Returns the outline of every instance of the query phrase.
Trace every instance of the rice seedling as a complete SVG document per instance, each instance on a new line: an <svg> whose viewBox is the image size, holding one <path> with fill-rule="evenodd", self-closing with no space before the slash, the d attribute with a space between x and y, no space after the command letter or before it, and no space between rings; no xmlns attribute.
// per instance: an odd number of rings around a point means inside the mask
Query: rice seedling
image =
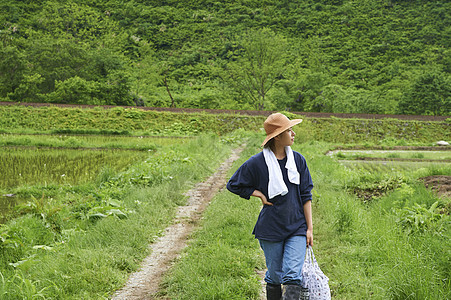
<svg viewBox="0 0 451 300"><path fill-rule="evenodd" d="M183 144L189 141L192 138L168 137L142 136L122 136L100 135L83 135L57 134L34 134L36 135L26 134L21 135L13 134L0 134L0 146L20 146L62 148L96 148L119 149L150 150L154 150L159 147L177 144Z"/></svg>
<svg viewBox="0 0 451 300"><path fill-rule="evenodd" d="M31 149L9 148L2 148L0 151L0 168L1 172L0 181L0 188L9 188L24 185L31 185L38 184L42 185L53 184L69 184L74 185L94 180L102 168L106 166L118 171L137 160L143 159L149 155L149 153L114 150L92 151L49 149Z"/></svg>

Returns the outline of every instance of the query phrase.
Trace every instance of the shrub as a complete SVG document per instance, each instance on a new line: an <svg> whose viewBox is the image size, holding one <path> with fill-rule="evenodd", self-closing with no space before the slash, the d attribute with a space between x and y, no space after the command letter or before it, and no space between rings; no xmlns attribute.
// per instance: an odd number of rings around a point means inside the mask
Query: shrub
<svg viewBox="0 0 451 300"><path fill-rule="evenodd" d="M437 234L441 234L445 228L446 223L449 223L449 216L444 214L440 214L438 209L439 201L437 201L428 208L424 205L416 203L411 207L407 207L400 209L395 210L397 215L397 222L409 233L423 233L428 232Z"/></svg>

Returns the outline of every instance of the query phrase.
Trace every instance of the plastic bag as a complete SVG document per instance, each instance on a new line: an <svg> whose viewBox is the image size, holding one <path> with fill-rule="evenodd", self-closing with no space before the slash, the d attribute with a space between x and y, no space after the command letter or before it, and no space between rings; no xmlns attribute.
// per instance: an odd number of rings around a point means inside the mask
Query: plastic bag
<svg viewBox="0 0 451 300"><path fill-rule="evenodd" d="M331 299L331 295L329 285L329 279L320 269L313 253L313 250L311 246L308 246L303 267L302 271L302 275L303 279L302 284L304 288L308 288L310 297L309 300L326 300Z"/></svg>

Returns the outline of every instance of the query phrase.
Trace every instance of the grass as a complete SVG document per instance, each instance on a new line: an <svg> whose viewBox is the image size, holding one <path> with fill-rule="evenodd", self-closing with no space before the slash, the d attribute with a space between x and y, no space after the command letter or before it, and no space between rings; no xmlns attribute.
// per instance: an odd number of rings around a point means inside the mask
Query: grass
<svg viewBox="0 0 451 300"><path fill-rule="evenodd" d="M440 169L443 165L451 165L451 163L435 162L426 162L396 161L361 161L349 160L347 161L341 161L341 163L350 169L357 170L363 169L369 171L380 171L384 172L397 171L399 170L407 172L411 172L419 169L438 168Z"/></svg>
<svg viewBox="0 0 451 300"><path fill-rule="evenodd" d="M226 190L216 196L204 215L198 231L193 234L194 239L171 272L166 278L163 285L164 289L163 294L171 299L258 299L260 291L260 282L255 270L264 268L264 261L259 249L258 243L251 233L262 202L255 199L248 201L237 197ZM243 163L243 159L252 153L258 146L253 143L242 155L240 160L235 162L231 172Z"/></svg>
<svg viewBox="0 0 451 300"><path fill-rule="evenodd" d="M294 149L299 151L306 157L315 184L313 205L314 219L315 254L322 270L330 279L330 286L334 299L449 299L451 294L449 252L451 248L449 216L444 216L442 226L434 225L424 232L414 229L409 231L400 223L402 216L398 213L402 209L410 209L418 204L428 208L439 198L417 182L416 178L430 174L448 174L449 168L443 166L419 169L414 172L399 171L395 174L388 173L383 169L369 171L347 168L323 154L332 146L325 143L311 142L295 145ZM163 287L163 295L172 299L259 299L259 283L254 272L264 268L262 254L251 233L261 203L255 199L246 201L224 190L213 200L190 244L165 280ZM369 203L364 203L347 190L349 186L377 185L390 177L399 183L393 191ZM257 143L250 143L250 147L233 167L231 173L248 157L258 151ZM445 199L439 204L444 207L450 201Z"/></svg>
<svg viewBox="0 0 451 300"><path fill-rule="evenodd" d="M250 129L258 130L265 118L264 116L245 116L237 114L224 114L218 115L203 113L180 113L145 111L138 108L129 108L117 107L110 109L105 109L100 107L89 108L28 107L20 106L1 106L0 111L0 131L20 133L80 133L84 134L103 133L145 135L196 136L202 133L212 133L224 135L242 127Z"/></svg>
<svg viewBox="0 0 451 300"><path fill-rule="evenodd" d="M2 279L0 283L0 298L17 299L105 299L124 284L129 273L137 269L141 260L148 254L148 245L157 237L173 218L177 207L185 202L184 191L213 171L230 151L230 145L219 142L219 138L212 136L204 136L182 145L174 145L155 154L153 160L146 162L137 162L122 173L108 172L101 174L99 179L83 186L62 186L19 188L17 192L36 194L45 191L52 195L53 202L37 200L26 207L22 215L11 220L0 228L0 272Z"/></svg>
<svg viewBox="0 0 451 300"><path fill-rule="evenodd" d="M254 223L259 207L258 203L237 199L225 191L218 195L206 214L202 223L202 229L194 234L194 240L183 254L182 258L164 282L165 292L170 299L257 299L260 291L260 282L255 270L264 268L264 262L258 250L258 244L251 234Z"/></svg>
<svg viewBox="0 0 451 300"><path fill-rule="evenodd" d="M389 174L379 169L379 175L374 175L375 170L369 171L360 171L347 169L328 158L315 156L314 153L324 146L320 144L303 145L303 152L312 154L311 165L317 195L314 204L314 219L317 242L317 257L322 264L323 270L329 277L332 292L335 299L410 299L448 299L451 292L449 282L449 263L450 235L449 215L445 230L437 232L432 229L425 234L418 232L408 233L397 222L396 208L411 207L414 203L423 204L429 207L438 197L416 182L416 178L432 171L425 169L414 172L401 172L404 183L392 193L370 203L366 204L347 192L347 185L359 186L372 181L376 184ZM443 172L450 172L444 168Z"/></svg>
<svg viewBox="0 0 451 300"><path fill-rule="evenodd" d="M51 296L61 299L98 299L107 298L111 292L124 284L128 273L137 269L141 260L148 253L147 245L153 241L168 224L173 217L176 206L183 203L183 198L178 192L180 187L168 183L156 188L138 189L131 191L124 199L125 204L131 207L136 207L138 213L124 220L109 218L103 219L86 231L80 231L74 230L65 236L63 245L56 251L40 255L39 260L32 263L26 271L32 278L45 278L54 284L48 287L47 297Z"/></svg>
<svg viewBox="0 0 451 300"><path fill-rule="evenodd" d="M174 137L142 136L87 135L47 134L0 134L0 146L31 147L67 148L120 149L147 151L155 151L158 147L176 144L182 144L188 141L188 138Z"/></svg>
<svg viewBox="0 0 451 300"><path fill-rule="evenodd" d="M202 133L212 133L220 135L225 135L241 128L257 132L262 132L262 124L266 117L234 114L180 113L145 111L138 108L129 108L117 107L110 109L106 109L99 107L91 108L28 107L16 105L0 107L0 132L28 133L93 134L154 135L187 136L196 136ZM382 144L393 146L417 143L433 143L440 140L446 140L450 135L451 125L447 122L432 122L410 121L391 119L379 120L365 119L310 118L285 112L290 118L304 118L303 125L295 129L300 141L316 140L342 144L349 143Z"/></svg>
<svg viewBox="0 0 451 300"><path fill-rule="evenodd" d="M34 198L22 211L20 216L0 227L0 297L11 299L105 299L123 285L127 277L147 254L147 247L161 232L174 216L176 207L184 202L182 192L209 174L226 156L232 144L249 135L241 130L237 136L203 136L185 143L157 148L152 160L136 162L120 174L107 168L95 179L85 184L72 186L58 185L20 187L12 191L21 196ZM315 185L314 196L315 254L322 269L329 278L333 299L451 299L450 268L450 227L448 214L437 222L436 211L426 215L439 198L414 181L420 176L450 174L449 168L438 165L426 165L416 170L395 170L402 175L400 184L386 195L365 203L349 192L351 187L377 185L392 174L392 168L347 168L333 159L322 154L339 144L364 142L367 147L379 143L386 146L431 143L449 136L450 125L445 122L413 122L390 120L307 119L296 130L298 143L294 148L306 156ZM245 201L223 190L212 202L190 244L164 281L162 295L175 299L258 299L260 284L255 271L264 268L262 253L251 233L260 205L260 201ZM185 135L196 135L203 130L223 134L242 126L259 132L259 138L251 137L248 148L234 168L259 150L261 119L245 116L222 115L157 113L119 108L111 110L95 109L23 108L2 108L0 126L4 132L49 133L64 129L60 134L109 132ZM403 211L415 214L432 224L423 232L413 225L408 231L405 227L407 215ZM64 140L61 144L87 145L89 141L77 136L70 141ZM38 139L27 136L23 143L39 143ZM451 206L446 199L439 203L440 209ZM118 144L128 144L119 138Z"/></svg>
<svg viewBox="0 0 451 300"><path fill-rule="evenodd" d="M340 150L332 155L336 157L341 160L346 159L350 160L355 159L361 159L362 157L379 158L383 158L387 159L392 158L414 159L437 160L451 160L451 151L427 151L411 150L407 151L393 150Z"/></svg>

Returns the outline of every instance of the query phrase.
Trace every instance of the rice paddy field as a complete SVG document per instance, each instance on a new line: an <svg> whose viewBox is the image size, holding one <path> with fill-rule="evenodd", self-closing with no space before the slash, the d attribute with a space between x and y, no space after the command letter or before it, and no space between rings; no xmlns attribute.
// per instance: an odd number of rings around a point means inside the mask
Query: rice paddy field
<svg viewBox="0 0 451 300"><path fill-rule="evenodd" d="M442 161L447 161L451 162L451 151L448 149L438 150L424 151L426 150L335 150L329 154L335 156L340 159L348 159L363 160L367 158L394 159L400 158L401 159L423 160Z"/></svg>
<svg viewBox="0 0 451 300"><path fill-rule="evenodd" d="M444 166L451 166L451 163L427 162L420 162L400 161L396 161L374 160L370 161L364 160L365 161L347 160L340 160L340 163L350 169L359 170L361 169L369 171L380 172L388 172L398 170L405 170L403 171L415 170L423 168L439 168Z"/></svg>
<svg viewBox="0 0 451 300"><path fill-rule="evenodd" d="M32 146L41 147L64 148L88 148L115 149L150 150L154 150L158 147L184 143L190 138L178 137L137 136L99 135L78 135L56 134L10 134L4 133L0 135L0 146Z"/></svg>
<svg viewBox="0 0 451 300"><path fill-rule="evenodd" d="M133 162L144 159L148 154L144 152L121 150L87 150L65 149L39 149L19 148L15 147L0 149L0 156L1 160L0 167L2 171L0 182L0 188L8 188L26 185L32 185L67 184L74 185L84 183L95 179L102 168L110 168L116 171L120 171Z"/></svg>
<svg viewBox="0 0 451 300"><path fill-rule="evenodd" d="M167 137L132 136L72 135L56 135L0 134L0 219L5 220L16 204L26 202L28 197L21 197L10 191L14 189L33 186L50 186L59 185L73 186L93 182L104 169L115 173L123 171L132 164L150 159L157 149L182 144L193 138Z"/></svg>
<svg viewBox="0 0 451 300"><path fill-rule="evenodd" d="M435 150L351 150L337 150L328 152L327 155L339 161L342 165L355 170L363 169L363 170L379 172L392 172L398 170L410 171L428 168L434 168L451 167L451 152L449 148L439 149Z"/></svg>

